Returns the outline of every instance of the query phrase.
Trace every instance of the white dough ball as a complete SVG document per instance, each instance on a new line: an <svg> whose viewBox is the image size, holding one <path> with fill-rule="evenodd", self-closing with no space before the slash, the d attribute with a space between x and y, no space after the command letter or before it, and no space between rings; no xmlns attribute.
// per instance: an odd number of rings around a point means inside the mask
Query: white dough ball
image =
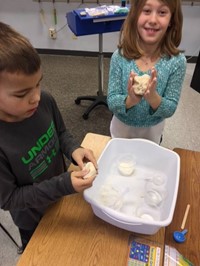
<svg viewBox="0 0 200 266"><path fill-rule="evenodd" d="M84 169L90 170L89 171L83 178L85 179L96 175L97 173L96 169L92 162L89 162L85 164Z"/></svg>
<svg viewBox="0 0 200 266"><path fill-rule="evenodd" d="M121 158L119 158L118 163L118 169L120 173L124 176L129 176L134 172L135 168L135 162L134 157L130 154L125 155L121 156Z"/></svg>

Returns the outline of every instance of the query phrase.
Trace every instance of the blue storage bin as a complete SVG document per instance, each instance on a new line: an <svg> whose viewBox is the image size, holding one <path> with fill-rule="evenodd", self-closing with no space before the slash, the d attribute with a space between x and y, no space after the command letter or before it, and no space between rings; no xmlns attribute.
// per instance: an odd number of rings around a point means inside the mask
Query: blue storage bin
<svg viewBox="0 0 200 266"><path fill-rule="evenodd" d="M67 22L69 27L73 33L77 36L105 33L118 31L120 30L125 19L127 14L117 14L109 13L111 14L95 17L89 16L87 13L85 16L81 16L80 13L86 10L82 9L77 9L79 10L74 10L66 14Z"/></svg>

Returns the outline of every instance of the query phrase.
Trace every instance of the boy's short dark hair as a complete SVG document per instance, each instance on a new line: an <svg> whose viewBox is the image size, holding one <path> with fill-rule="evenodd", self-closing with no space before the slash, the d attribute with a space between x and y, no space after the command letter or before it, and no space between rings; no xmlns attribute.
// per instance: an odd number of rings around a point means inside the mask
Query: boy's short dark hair
<svg viewBox="0 0 200 266"><path fill-rule="evenodd" d="M27 38L26 38L16 31L10 26L4 23L0 22L0 73L4 71L6 72L13 73L20 72L29 75L33 74L38 71L41 65L41 61L39 55Z"/></svg>

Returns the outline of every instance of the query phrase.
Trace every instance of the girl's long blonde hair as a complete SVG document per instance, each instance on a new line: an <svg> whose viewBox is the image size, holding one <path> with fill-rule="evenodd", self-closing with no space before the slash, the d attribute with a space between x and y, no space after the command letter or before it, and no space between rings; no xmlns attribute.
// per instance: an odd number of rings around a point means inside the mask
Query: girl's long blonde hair
<svg viewBox="0 0 200 266"><path fill-rule="evenodd" d="M139 17L146 2L146 0L132 0L130 9L126 19L123 24L120 34L118 48L123 51L123 56L129 59L138 59L143 55L143 51L140 47L139 42L139 35L137 29L137 22ZM179 55L180 51L178 47L181 41L182 36L182 32L183 18L181 6L181 0L160 0L168 6L172 14L170 24L165 35L161 42L159 51L159 56L166 55L170 57L174 55Z"/></svg>

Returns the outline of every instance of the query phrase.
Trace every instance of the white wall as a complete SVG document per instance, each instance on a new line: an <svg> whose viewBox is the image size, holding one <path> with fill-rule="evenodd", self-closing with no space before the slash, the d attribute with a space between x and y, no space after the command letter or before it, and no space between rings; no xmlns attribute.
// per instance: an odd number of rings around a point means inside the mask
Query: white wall
<svg viewBox="0 0 200 266"><path fill-rule="evenodd" d="M75 38L73 34L67 26L58 32L57 39L55 40L50 39L48 35L48 30L53 24L52 3L48 3L42 2L42 6L45 12L46 21L46 25L41 21L39 13L39 4L30 0L0 0L0 20L12 26L24 35L29 38L34 47L44 49L53 49L85 51L98 51L98 35L91 35ZM181 48L185 50L185 54L189 56L197 56L200 49L200 6L183 6L184 21L183 32L183 38L181 44ZM67 22L66 17L66 13L79 7L91 7L95 5L87 4L81 5L78 3L56 3L57 15L58 19L57 30L63 27ZM104 42L103 49L104 52L112 52L116 49L119 32L107 33L103 35Z"/></svg>

